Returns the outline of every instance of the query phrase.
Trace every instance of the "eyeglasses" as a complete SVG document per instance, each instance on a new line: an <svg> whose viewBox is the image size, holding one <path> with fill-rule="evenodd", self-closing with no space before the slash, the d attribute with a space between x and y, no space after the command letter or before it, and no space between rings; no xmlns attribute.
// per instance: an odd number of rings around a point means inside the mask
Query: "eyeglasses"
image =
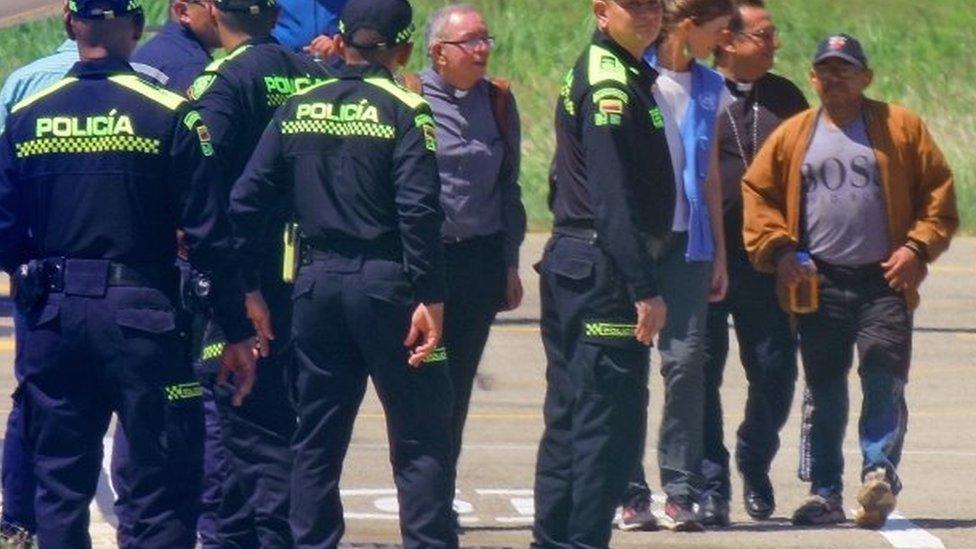
<svg viewBox="0 0 976 549"><path fill-rule="evenodd" d="M486 49L492 49L495 45L495 38L491 36L486 37L476 37L463 40L451 41L442 41L439 43L444 44L455 45L467 51L474 51L482 47Z"/></svg>
<svg viewBox="0 0 976 549"><path fill-rule="evenodd" d="M768 28L753 32L740 31L735 34L750 38L756 41L772 43L779 39L779 33L778 29L774 27Z"/></svg>

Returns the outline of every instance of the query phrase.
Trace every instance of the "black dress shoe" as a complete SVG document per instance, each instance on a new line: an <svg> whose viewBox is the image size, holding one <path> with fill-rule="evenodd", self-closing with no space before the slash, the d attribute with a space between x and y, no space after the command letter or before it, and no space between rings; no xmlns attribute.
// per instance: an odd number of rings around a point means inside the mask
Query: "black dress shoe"
<svg viewBox="0 0 976 549"><path fill-rule="evenodd" d="M729 504L727 499L717 494L707 494L700 499L697 515L698 520L703 526L710 527L728 527L730 524L729 513L730 515Z"/></svg>
<svg viewBox="0 0 976 549"><path fill-rule="evenodd" d="M768 520L775 510L775 500L771 484L768 477L754 481L744 480L744 488L743 497L745 509L748 515L755 520Z"/></svg>

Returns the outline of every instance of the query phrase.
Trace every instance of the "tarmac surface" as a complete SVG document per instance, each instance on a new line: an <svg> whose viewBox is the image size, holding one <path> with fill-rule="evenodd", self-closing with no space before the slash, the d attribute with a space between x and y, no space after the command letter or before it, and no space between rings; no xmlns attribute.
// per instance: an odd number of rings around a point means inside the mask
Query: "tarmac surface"
<svg viewBox="0 0 976 549"><path fill-rule="evenodd" d="M896 513L881 532L860 530L849 524L830 528L794 528L787 519L806 494L806 487L796 479L799 439L799 397L782 435L783 444L771 471L779 505L772 521L754 522L745 515L740 502L741 482L733 477L732 527L700 534L614 532L613 547L835 548L976 548L976 284L976 238L960 238L931 270L915 320L913 367L908 392L910 424L900 473L905 484ZM523 249L522 271L527 295L521 308L499 318L488 345L472 404L461 462L456 505L465 528L461 540L464 547L527 547L531 539L532 486L535 455L543 424L541 415L545 365L538 327L539 308L537 278L530 265L539 259L546 236L530 235ZM399 542L395 493L391 475L382 409L371 388L359 415L342 482L347 528L346 543L358 547L391 546ZM733 346L723 386L727 446L733 446L735 429L742 418L746 386L737 352ZM855 436L861 394L855 383L851 389L852 415L845 444L846 470L845 508L854 509L860 459ZM655 454L663 390L656 355L653 360L646 466L652 488L659 486ZM94 547L114 547L112 489L104 477L92 507ZM4 312L0 325L0 393L10 394L14 388L12 375L13 343L9 312ZM5 419L11 401L0 398L0 421Z"/></svg>

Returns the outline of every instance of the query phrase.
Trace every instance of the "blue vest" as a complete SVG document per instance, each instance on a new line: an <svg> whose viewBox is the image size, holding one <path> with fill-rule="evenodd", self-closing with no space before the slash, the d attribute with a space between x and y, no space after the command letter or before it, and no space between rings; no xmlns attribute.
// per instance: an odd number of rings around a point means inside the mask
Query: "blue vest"
<svg viewBox="0 0 976 549"><path fill-rule="evenodd" d="M692 94L684 118L679 122L685 159L682 175L684 192L689 206L688 246L685 254L688 261L710 261L714 260L715 244L711 229L711 220L707 205L706 179L708 175L710 152L724 81L721 74L693 60L691 64L692 78ZM658 70L657 47L651 47L645 55L645 61L651 66Z"/></svg>

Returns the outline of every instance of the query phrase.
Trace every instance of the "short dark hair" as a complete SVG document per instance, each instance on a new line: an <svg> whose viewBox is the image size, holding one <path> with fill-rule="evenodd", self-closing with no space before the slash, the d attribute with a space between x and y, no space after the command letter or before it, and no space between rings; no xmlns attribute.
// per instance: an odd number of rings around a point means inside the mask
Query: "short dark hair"
<svg viewBox="0 0 976 549"><path fill-rule="evenodd" d="M735 4L735 8L732 15L729 26L729 31L734 34L743 31L744 27L744 20L741 13L742 8L747 8L766 9L765 0L736 0Z"/></svg>
<svg viewBox="0 0 976 549"><path fill-rule="evenodd" d="M355 31L351 37L346 38L346 45L348 49L352 50L370 64L380 66L384 66L397 57L399 49L403 44L391 46L386 44L387 38L379 32L372 29L364 28Z"/></svg>
<svg viewBox="0 0 976 549"><path fill-rule="evenodd" d="M261 36L268 35L274 27L278 18L278 8L263 10L256 14L245 12L219 10L227 27L231 28L236 31L244 33L251 36Z"/></svg>

